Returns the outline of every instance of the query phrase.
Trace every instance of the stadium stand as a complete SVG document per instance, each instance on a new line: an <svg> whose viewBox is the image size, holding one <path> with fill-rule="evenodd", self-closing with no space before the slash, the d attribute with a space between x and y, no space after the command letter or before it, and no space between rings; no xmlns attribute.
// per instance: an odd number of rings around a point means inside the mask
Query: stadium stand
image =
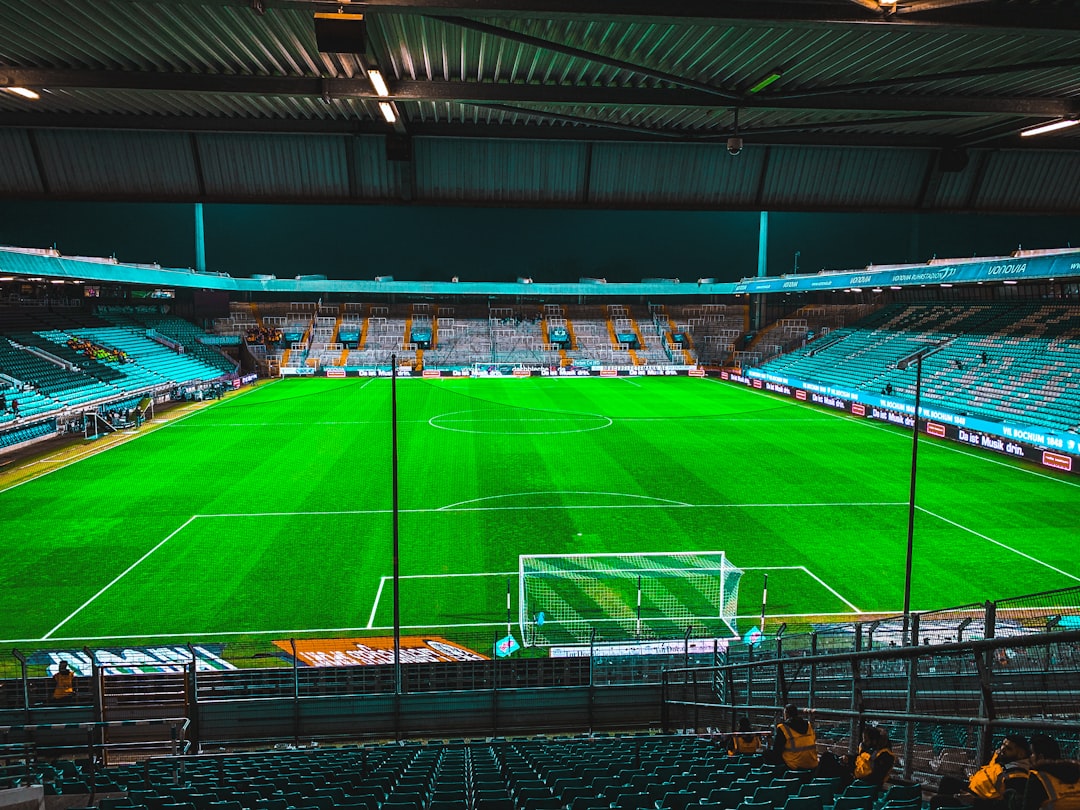
<svg viewBox="0 0 1080 810"><path fill-rule="evenodd" d="M676 330L680 333L690 335L693 346L701 363L708 365L730 365L736 362L740 346L745 344L744 339L748 329L748 309L745 305L706 304L684 306L675 323Z"/></svg>
<svg viewBox="0 0 1080 810"><path fill-rule="evenodd" d="M1080 427L1080 306L1054 303L998 304L945 304L891 305L851 326L833 330L794 350L762 364L764 370L797 378L913 398L915 393L915 372L898 368L896 362L932 342L941 344L941 350L924 360L922 397L927 404L936 404L962 414L1024 422L1075 433Z"/></svg>
<svg viewBox="0 0 1080 810"><path fill-rule="evenodd" d="M128 326L149 330L146 335L154 340L164 336L175 346L183 347L184 352L225 373L236 372L237 364L217 350L202 341L207 337L205 332L191 323L180 318L162 315L134 314L130 315L116 314L103 317L117 326Z"/></svg>
<svg viewBox="0 0 1080 810"><path fill-rule="evenodd" d="M156 758L143 763L96 769L67 760L35 764L38 777L57 795L120 794L100 801L100 807L116 810L127 808L188 808L270 810L386 808L480 810L514 808L646 807L679 810L688 806L711 803L709 799L751 765L726 756L722 744L710 738L653 735L570 737L376 745L372 746ZM773 800L767 807L779 807L798 792L799 784L779 784L770 771L758 774Z"/></svg>
<svg viewBox="0 0 1080 810"><path fill-rule="evenodd" d="M108 320L75 307L47 310L40 308L4 307L0 311L4 331L0 336L0 390L6 406L0 410L0 447L11 447L44 437L77 423L81 414L128 411L151 391L168 389L180 385L201 385L236 373L237 366L217 350L198 341L207 335L193 325L176 317L149 316L143 321L129 314L111 314Z"/></svg>

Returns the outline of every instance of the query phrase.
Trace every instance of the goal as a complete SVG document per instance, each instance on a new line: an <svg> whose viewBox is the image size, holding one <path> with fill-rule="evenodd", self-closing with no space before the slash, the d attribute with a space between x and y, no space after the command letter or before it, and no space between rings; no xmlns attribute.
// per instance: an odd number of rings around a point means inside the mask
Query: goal
<svg viewBox="0 0 1080 810"><path fill-rule="evenodd" d="M588 643L592 637L604 641L642 639L656 640L703 636L738 637L735 622L739 581L743 572L730 563L722 551L700 552L655 552L624 554L519 555L519 621L522 636L528 646Z"/></svg>

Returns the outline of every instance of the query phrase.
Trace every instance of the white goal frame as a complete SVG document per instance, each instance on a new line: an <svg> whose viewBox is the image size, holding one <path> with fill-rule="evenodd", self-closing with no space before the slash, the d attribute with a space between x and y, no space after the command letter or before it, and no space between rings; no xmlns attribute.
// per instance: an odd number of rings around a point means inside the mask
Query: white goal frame
<svg viewBox="0 0 1080 810"><path fill-rule="evenodd" d="M739 636L735 626L739 581L744 571L731 564L724 551L681 551L673 552L587 553L519 555L519 629L526 646L551 646L558 643L588 643L594 628L605 638L613 634L625 638L684 638L689 628L713 636ZM662 598L666 594L675 597L670 614L652 612L647 617L642 614L644 583L666 580L679 580L693 590L708 607L709 613L678 612L677 595L661 587L651 589ZM568 601L561 598L557 588L539 588L536 584L545 578L575 583L574 588L592 582L602 586L594 593L612 613L601 617L586 618ZM555 633L563 639L552 641L537 619L539 611L545 612L544 625L554 621ZM603 588L603 582L613 580L637 580L633 585L619 589ZM631 587L636 595L636 606L619 600L618 589L625 598ZM552 607L567 607L549 614Z"/></svg>

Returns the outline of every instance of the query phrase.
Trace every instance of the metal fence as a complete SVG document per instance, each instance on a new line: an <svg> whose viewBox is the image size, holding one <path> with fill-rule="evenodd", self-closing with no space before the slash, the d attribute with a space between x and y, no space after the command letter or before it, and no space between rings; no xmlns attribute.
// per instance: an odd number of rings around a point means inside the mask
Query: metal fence
<svg viewBox="0 0 1080 810"><path fill-rule="evenodd" d="M133 641L129 647L9 650L0 686L0 711L11 725L49 722L68 713L79 722L106 722L167 716L191 718L193 739L219 736L227 723L248 723L261 712L287 718L265 736L317 736L324 728L318 712L387 712L379 733L408 736L416 732L390 704L400 698L413 707L449 705L446 695L471 706L470 728L500 728L502 721L483 718L483 712L513 703L555 704L551 689L578 690L559 717L521 714L515 729L537 720L550 730L560 721L586 729L612 722L598 717L572 718L575 706L591 713L607 687L665 687L669 726L728 730L736 714L748 714L760 727L769 727L779 706L790 700L815 708L824 739L839 749L849 748L860 723L885 722L904 748L905 769L941 773L941 761L961 767L981 759L995 733L1005 727L1064 729L1080 704L1078 634L1080 630L1080 587L907 616L878 616L847 623L768 624L769 634L751 645L689 626L681 639L607 637L598 629L588 643L555 648L499 649L520 628L508 624L423 633L410 630L400 637L400 667L394 664L393 639L382 634L352 632L315 638L246 637L175 644ZM54 699L51 672L64 659L76 674L72 698ZM626 715L622 729L642 728L661 710L638 692L640 716ZM343 727L327 733L349 736L353 729Z"/></svg>
<svg viewBox="0 0 1080 810"><path fill-rule="evenodd" d="M748 717L755 728L774 727L785 704L792 703L808 708L823 748L839 756L852 754L867 723L883 727L893 741L904 776L931 783L947 776L966 777L989 758L995 739L1005 732L1050 734L1058 739L1066 755L1076 756L1080 751L1080 630L1042 630L1038 632L960 641L943 640L905 645L888 641L870 648L827 652L813 635L809 644L788 645L782 637L764 649L732 648L718 666L673 669L664 674L664 730L733 731L738 717Z"/></svg>

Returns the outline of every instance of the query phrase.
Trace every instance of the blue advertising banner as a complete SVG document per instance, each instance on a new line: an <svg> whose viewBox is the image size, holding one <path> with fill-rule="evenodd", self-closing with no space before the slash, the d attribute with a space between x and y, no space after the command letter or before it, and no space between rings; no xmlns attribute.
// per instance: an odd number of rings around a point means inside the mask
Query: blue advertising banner
<svg viewBox="0 0 1080 810"><path fill-rule="evenodd" d="M924 422L921 430L926 434L989 450L1032 462L1051 469L1080 474L1080 437L1069 433L1060 434L1042 427L994 421L953 412L934 406L921 406L919 416ZM914 419L914 403L896 398L773 374L757 369L751 369L742 374L726 371L720 373L722 379L859 416L887 422L911 429Z"/></svg>
<svg viewBox="0 0 1080 810"><path fill-rule="evenodd" d="M826 272L810 275L793 275L744 279L735 285L735 293L804 292L822 290L838 290L869 287L908 286L927 284L1015 281L1080 276L1080 251L1054 255L1017 258L976 259L970 261L889 267L878 270L871 268L847 272Z"/></svg>

